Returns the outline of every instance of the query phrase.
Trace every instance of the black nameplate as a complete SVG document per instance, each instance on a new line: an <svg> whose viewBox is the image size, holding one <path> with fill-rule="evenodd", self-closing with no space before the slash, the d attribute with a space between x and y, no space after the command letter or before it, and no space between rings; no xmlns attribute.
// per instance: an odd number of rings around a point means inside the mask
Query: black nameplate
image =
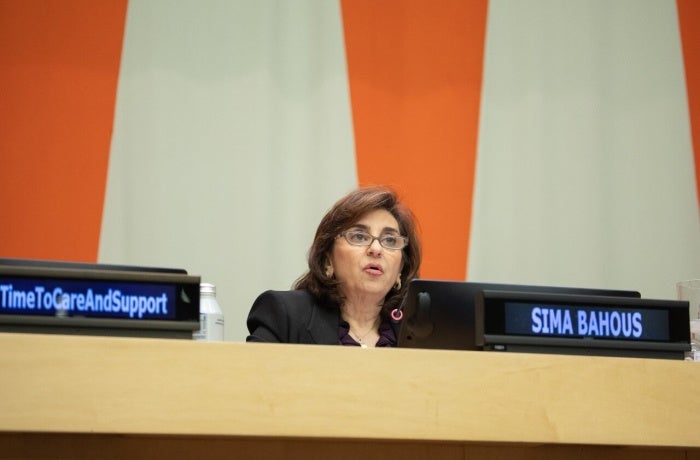
<svg viewBox="0 0 700 460"><path fill-rule="evenodd" d="M0 332L37 332L82 333L105 335L149 336L160 337L174 336L185 338L198 328L199 314L199 291L200 277L173 271L140 271L136 268L78 264L59 267L47 262L46 266L32 265L22 266L0 265Z"/></svg>
<svg viewBox="0 0 700 460"><path fill-rule="evenodd" d="M619 356L636 356L682 358L685 351L690 349L689 339L688 302L683 301L557 294L492 291L485 290L478 297L476 315L478 344L487 350L549 352Z"/></svg>

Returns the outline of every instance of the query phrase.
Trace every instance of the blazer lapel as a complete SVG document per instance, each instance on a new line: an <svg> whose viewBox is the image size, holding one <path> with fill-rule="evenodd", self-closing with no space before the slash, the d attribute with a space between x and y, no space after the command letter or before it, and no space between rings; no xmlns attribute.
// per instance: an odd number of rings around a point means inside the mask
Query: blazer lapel
<svg viewBox="0 0 700 460"><path fill-rule="evenodd" d="M315 343L325 345L337 345L339 342L338 332L339 320L339 313L338 309L324 308L315 304L307 327L307 331Z"/></svg>

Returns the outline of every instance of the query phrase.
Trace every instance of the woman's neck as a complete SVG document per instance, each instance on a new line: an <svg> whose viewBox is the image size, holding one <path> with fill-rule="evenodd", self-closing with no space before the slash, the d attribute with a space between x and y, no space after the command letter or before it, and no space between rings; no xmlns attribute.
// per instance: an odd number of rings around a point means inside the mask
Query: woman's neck
<svg viewBox="0 0 700 460"><path fill-rule="evenodd" d="M353 307L352 304L345 304L341 309L341 316L348 324L348 334L364 348L375 346L379 338L378 332L381 321L380 316L381 306L377 306L369 308L361 308Z"/></svg>
<svg viewBox="0 0 700 460"><path fill-rule="evenodd" d="M342 317L351 325L362 329L366 329L372 326L378 326L378 321L382 306L369 304L369 306L365 303L359 305L350 301L346 301L341 308Z"/></svg>

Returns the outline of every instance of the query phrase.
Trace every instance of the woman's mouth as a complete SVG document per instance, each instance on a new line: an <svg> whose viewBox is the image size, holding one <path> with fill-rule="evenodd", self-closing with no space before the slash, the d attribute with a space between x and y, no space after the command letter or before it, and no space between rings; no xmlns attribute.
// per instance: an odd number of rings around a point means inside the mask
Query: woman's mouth
<svg viewBox="0 0 700 460"><path fill-rule="evenodd" d="M384 270L382 266L378 264L368 264L364 267L364 271L370 274L375 276L380 275L384 273Z"/></svg>

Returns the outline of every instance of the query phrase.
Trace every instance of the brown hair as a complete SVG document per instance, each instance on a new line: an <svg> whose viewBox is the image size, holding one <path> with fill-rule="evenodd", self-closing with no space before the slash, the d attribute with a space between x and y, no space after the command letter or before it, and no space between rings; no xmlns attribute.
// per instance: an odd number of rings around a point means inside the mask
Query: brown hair
<svg viewBox="0 0 700 460"><path fill-rule="evenodd" d="M361 187L338 200L322 219L317 229L308 257L309 271L295 282L294 288L308 291L319 299L322 305L339 307L343 302L343 298L338 288L338 282L326 276L326 266L328 257L337 236L357 222L363 215L375 210L384 209L391 213L398 223L400 233L408 238L408 245L402 249L403 266L400 274L401 286L399 290L391 289L384 299L383 314L387 314L394 308L400 306L407 292L409 281L419 276L419 269L421 261L421 248L412 212L399 199L395 191L383 186Z"/></svg>

